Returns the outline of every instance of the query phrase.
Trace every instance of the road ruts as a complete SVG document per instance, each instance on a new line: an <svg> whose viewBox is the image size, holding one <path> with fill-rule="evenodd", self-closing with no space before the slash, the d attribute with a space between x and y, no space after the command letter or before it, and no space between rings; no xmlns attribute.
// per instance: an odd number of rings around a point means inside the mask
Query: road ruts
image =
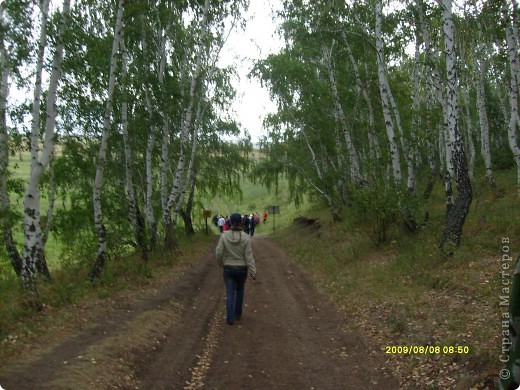
<svg viewBox="0 0 520 390"><path fill-rule="evenodd" d="M173 329L168 336L168 340L157 354L149 357L150 365L142 369L139 377L139 388L170 389L309 389L399 389L399 384L384 364L383 354L374 346L367 345L361 334L314 285L290 257L267 237L255 236L253 240L253 251L257 263L258 277L256 281L249 280L246 284L244 313L241 322L231 326L225 324L225 291L221 270L211 258L205 259L203 267L195 273L193 282L184 281L187 285L191 285L193 296L178 327Z"/></svg>

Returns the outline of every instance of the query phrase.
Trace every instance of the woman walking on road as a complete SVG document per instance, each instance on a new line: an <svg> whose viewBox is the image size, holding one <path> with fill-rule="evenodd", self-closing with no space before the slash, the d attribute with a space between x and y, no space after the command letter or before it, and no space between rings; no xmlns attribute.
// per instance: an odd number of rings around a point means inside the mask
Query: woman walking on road
<svg viewBox="0 0 520 390"><path fill-rule="evenodd" d="M241 319L244 293L245 284L248 272L252 279L256 280L256 269L249 235L242 233L242 215L235 213L230 216L231 229L223 233L220 237L216 250L216 257L218 262L224 269L223 275L226 288L226 301L227 323L232 325Z"/></svg>

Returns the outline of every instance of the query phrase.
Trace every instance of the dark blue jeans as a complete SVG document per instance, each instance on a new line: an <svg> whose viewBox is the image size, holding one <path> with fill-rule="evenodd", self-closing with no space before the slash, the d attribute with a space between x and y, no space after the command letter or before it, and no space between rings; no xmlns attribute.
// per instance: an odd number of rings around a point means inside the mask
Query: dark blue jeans
<svg viewBox="0 0 520 390"><path fill-rule="evenodd" d="M233 324L237 318L240 318L242 314L242 310L245 284L247 277L247 267L243 268L224 268L224 272L223 274L226 287L226 302L227 324Z"/></svg>

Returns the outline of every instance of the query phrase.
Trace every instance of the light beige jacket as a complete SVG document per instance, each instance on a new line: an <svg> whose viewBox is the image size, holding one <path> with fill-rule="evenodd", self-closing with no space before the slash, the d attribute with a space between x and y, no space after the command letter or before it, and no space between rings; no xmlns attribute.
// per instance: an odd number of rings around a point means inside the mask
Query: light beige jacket
<svg viewBox="0 0 520 390"><path fill-rule="evenodd" d="M216 248L216 256L217 260L221 266L247 266L249 274L256 275L256 269L255 262L253 255L251 243L249 235L240 230L230 230L222 233Z"/></svg>

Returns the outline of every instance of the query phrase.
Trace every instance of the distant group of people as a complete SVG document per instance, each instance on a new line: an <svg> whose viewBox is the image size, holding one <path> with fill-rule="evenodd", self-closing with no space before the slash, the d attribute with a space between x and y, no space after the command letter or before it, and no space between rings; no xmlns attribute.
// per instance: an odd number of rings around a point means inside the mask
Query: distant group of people
<svg viewBox="0 0 520 390"><path fill-rule="evenodd" d="M254 236L256 226L260 223L260 215L257 211L256 213L244 214L240 214L241 218L241 225L243 232L251 236ZM221 233L230 230L232 226L232 222L230 217L221 215L215 215L212 220L213 224L218 227ZM265 209L262 216L263 218L263 223L266 224L268 215Z"/></svg>

